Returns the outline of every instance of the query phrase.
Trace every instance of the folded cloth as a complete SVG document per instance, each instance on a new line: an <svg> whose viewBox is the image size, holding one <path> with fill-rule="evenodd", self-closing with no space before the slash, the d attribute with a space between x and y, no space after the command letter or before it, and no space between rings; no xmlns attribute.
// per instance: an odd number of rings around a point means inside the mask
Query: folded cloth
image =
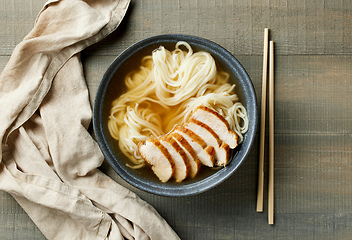
<svg viewBox="0 0 352 240"><path fill-rule="evenodd" d="M158 239L180 239L154 208L129 190L116 183L98 169L104 158L99 148L87 130L92 116L88 92L83 73L79 52L86 47L100 40L116 29L128 8L129 0L103 0L99 1L81 0L53 0L47 2L37 18L33 29L15 49L8 63L0 75L0 136L1 140L0 163L0 189L12 195L48 239Z"/></svg>

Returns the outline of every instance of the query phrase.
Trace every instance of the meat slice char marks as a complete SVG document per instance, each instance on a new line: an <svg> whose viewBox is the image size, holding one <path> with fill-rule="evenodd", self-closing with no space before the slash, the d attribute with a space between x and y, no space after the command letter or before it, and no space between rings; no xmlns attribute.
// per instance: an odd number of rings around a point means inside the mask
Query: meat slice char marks
<svg viewBox="0 0 352 240"><path fill-rule="evenodd" d="M230 150L238 146L238 137L236 133L228 127L229 125L225 118L215 111L203 106L196 108L187 122L183 126L176 125L168 134L155 138L151 138L139 144L139 152L146 162L150 164L153 171L158 178L163 182L167 182L173 177L177 182L181 182L189 176L194 178L203 164L208 167L221 166L226 166L230 159Z"/></svg>
<svg viewBox="0 0 352 240"><path fill-rule="evenodd" d="M214 147L216 164L218 166L223 166L227 165L228 162L230 157L230 153L229 151L230 149L228 144L220 140L219 136L214 132L212 128L202 122L199 121L193 118L190 118L188 122L185 124L185 128L186 128L192 131L205 141L206 145Z"/></svg>
<svg viewBox="0 0 352 240"><path fill-rule="evenodd" d="M139 144L139 151L142 157L147 163L151 165L151 168L156 176L161 180L159 181L165 182L169 181L172 176L174 175L175 167L170 154L166 148L156 139L149 139L144 142Z"/></svg>
<svg viewBox="0 0 352 240"><path fill-rule="evenodd" d="M175 168L174 174L173 177L175 178L176 182L181 182L188 176L190 168L186 154L179 144L178 144L174 138L168 134L157 139L160 141L160 142L167 150L171 156L171 159L174 164Z"/></svg>
<svg viewBox="0 0 352 240"><path fill-rule="evenodd" d="M203 106L198 106L194 111L191 117L192 118L197 120L209 126L217 135L220 139L222 141L228 144L231 149L233 149L237 147L238 143L238 135L234 131L230 129L229 125L225 118L222 115L215 111L207 107Z"/></svg>
<svg viewBox="0 0 352 240"><path fill-rule="evenodd" d="M188 162L190 167L189 174L190 177L193 178L196 176L200 169L202 164L201 163L197 156L196 152L195 151L185 138L180 134L176 132L171 132L170 135L172 138L176 140L176 141L186 154Z"/></svg>
<svg viewBox="0 0 352 240"><path fill-rule="evenodd" d="M176 125L172 131L172 133L176 133L182 136L188 143L193 149L196 154L197 157L202 164L209 167L214 167L215 160L214 157L215 151L214 147L210 146L208 146L205 142L205 141L192 131L182 126Z"/></svg>

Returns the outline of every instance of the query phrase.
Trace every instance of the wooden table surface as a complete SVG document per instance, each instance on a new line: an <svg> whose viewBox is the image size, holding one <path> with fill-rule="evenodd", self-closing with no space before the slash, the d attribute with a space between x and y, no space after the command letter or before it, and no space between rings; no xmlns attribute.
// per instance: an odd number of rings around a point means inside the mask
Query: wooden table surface
<svg viewBox="0 0 352 240"><path fill-rule="evenodd" d="M161 34L176 33L194 35L214 41L229 50L245 67L255 86L259 107L261 99L261 88L263 33L265 27L270 28L270 39L275 41L275 208L275 225L269 225L267 218L267 185L265 189L264 213L256 213L256 203L259 147L259 130L252 150L247 159L234 175L217 187L199 195L180 198L160 197L139 190L127 184L105 162L101 169L115 180L133 191L156 208L183 240L221 239L351 239L352 233L352 103L352 0L305 1L301 0L272 1L250 0L239 1L229 0L212 1L208 0L191 1L185 0L133 0L126 16L119 28L106 39L84 50L82 58L92 103L102 76L114 58L133 43L148 37ZM45 0L0 0L0 66L2 70L15 47L31 29L36 16L44 4ZM0 239L45 239L31 220L11 196L4 192L0 192ZM266 157L265 172L265 183L267 183L268 167Z"/></svg>

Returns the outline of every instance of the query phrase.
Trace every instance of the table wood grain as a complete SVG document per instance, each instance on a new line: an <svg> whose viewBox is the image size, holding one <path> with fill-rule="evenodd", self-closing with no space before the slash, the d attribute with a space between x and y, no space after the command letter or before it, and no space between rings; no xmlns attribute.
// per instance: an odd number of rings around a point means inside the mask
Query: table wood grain
<svg viewBox="0 0 352 240"><path fill-rule="evenodd" d="M249 156L236 173L219 186L204 193L195 196L178 198L162 197L143 192L129 185L118 176L105 161L101 169L119 183L133 191L156 208L182 239L190 240L219 239L351 239L352 233L352 147L352 0L336 0L314 1L292 0L271 1L249 0L240 1L226 0L215 1L207 0L192 1L184 0L173 1L169 0L132 0L131 7L119 28L104 40L88 48L81 53L92 105L101 78L113 59L135 42L154 35L173 33L194 35L214 41L230 51L246 69L252 80L257 93L258 107L261 99L261 85L263 29L267 26L270 30L270 39L275 42L275 225L268 225L267 214L267 183L268 169L266 148L264 213L256 213L256 204L259 139L258 135ZM45 0L0 0L0 70L4 68L14 48L32 28L36 16L44 4ZM20 239L37 240L45 238L27 215L11 196L4 192L0 192L0 239Z"/></svg>

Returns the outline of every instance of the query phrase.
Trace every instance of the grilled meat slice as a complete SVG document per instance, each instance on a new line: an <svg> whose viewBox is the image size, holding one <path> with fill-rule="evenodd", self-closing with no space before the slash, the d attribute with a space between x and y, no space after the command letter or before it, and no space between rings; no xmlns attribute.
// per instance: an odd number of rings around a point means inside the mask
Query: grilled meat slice
<svg viewBox="0 0 352 240"><path fill-rule="evenodd" d="M184 151L174 138L173 139L170 135L166 135L159 138L158 139L163 146L167 149L170 154L175 167L175 169L173 177L175 178L176 182L182 182L188 175L190 167L187 157L186 153Z"/></svg>
<svg viewBox="0 0 352 240"><path fill-rule="evenodd" d="M170 154L166 148L156 139L149 139L144 142L139 144L139 151L144 160L151 165L151 168L156 176L161 180L159 181L165 182L169 181L172 176L174 175L175 167Z"/></svg>
<svg viewBox="0 0 352 240"><path fill-rule="evenodd" d="M195 152L197 157L202 164L209 167L213 167L215 162L214 157L215 152L214 147L210 146L207 146L203 139L201 138L196 134L192 131L182 126L175 126L175 127L172 131L173 133L177 133L181 135L189 144L193 149Z"/></svg>
<svg viewBox="0 0 352 240"><path fill-rule="evenodd" d="M212 128L205 124L193 118L190 118L188 122L185 124L185 128L186 128L192 131L205 141L206 145L214 147L215 151L215 155L216 165L219 166L223 166L227 165L230 156L229 149L229 145L224 142L221 141L218 136L212 129Z"/></svg>
<svg viewBox="0 0 352 240"><path fill-rule="evenodd" d="M195 151L185 138L180 134L176 132L171 132L170 135L171 136L174 138L186 154L188 162L190 166L190 169L189 174L192 178L196 176L199 171L201 167L201 163L197 157L197 155Z"/></svg>
<svg viewBox="0 0 352 240"><path fill-rule="evenodd" d="M236 133L232 130L229 128L229 124L223 116L217 112L207 107L203 106L198 106L195 110L192 115L191 118L195 119L211 127L211 128L217 135L220 139L222 141L228 144L231 149L233 149L237 147L238 143L238 137Z"/></svg>

